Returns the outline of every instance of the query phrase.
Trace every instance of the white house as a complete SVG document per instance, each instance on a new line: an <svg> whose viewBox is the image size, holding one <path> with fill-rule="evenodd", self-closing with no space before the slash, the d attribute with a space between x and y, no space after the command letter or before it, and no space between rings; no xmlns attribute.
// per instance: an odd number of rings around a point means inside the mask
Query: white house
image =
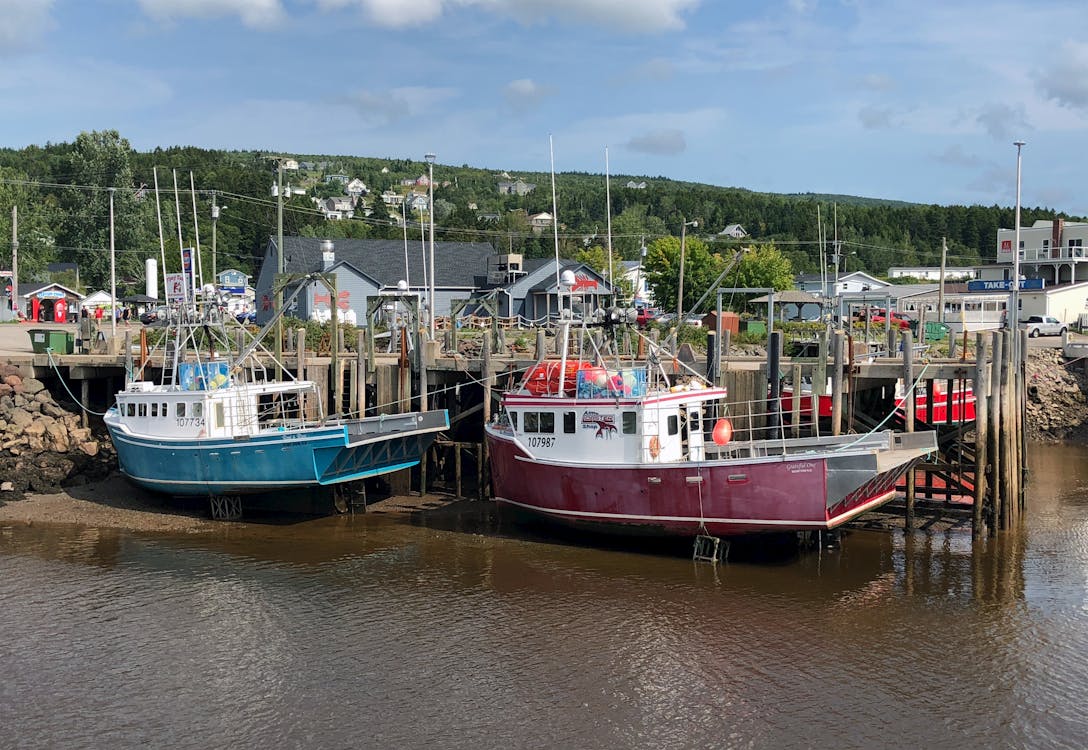
<svg viewBox="0 0 1088 750"><path fill-rule="evenodd" d="M748 237L748 234L740 224L728 224L722 231L718 233L718 237L727 237L737 239Z"/></svg>
<svg viewBox="0 0 1088 750"><path fill-rule="evenodd" d="M872 292L892 286L862 271L848 272L840 273L837 282L834 273L830 272L823 276L819 274L804 274L796 278L798 288L809 293L831 297L846 294Z"/></svg>
<svg viewBox="0 0 1088 750"><path fill-rule="evenodd" d="M1020 274L1027 278L1042 278L1049 285L1088 281L1088 254L1085 249L1088 239L1088 222L1068 222L1062 219L1035 221L1031 227L1020 227ZM1016 234L1014 229L998 229L996 269L1003 273L1005 279L1011 278L1011 267L1014 259L1013 248Z"/></svg>
<svg viewBox="0 0 1088 750"><path fill-rule="evenodd" d="M344 189L345 193L353 198L357 198L367 193L368 191L367 187L363 181L357 178L353 178L346 185Z"/></svg>
<svg viewBox="0 0 1088 750"><path fill-rule="evenodd" d="M630 261L624 260L622 264L622 273L633 291L633 304L637 306L656 306L652 291L648 287L645 271L640 261L634 260Z"/></svg>

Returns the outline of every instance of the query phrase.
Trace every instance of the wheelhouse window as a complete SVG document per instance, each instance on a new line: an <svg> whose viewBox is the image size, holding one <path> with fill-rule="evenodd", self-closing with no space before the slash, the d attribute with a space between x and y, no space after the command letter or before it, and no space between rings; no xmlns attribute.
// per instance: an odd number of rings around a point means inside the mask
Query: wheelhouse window
<svg viewBox="0 0 1088 750"><path fill-rule="evenodd" d="M156 401L151 404L151 417L156 418L159 416L159 405Z"/></svg>
<svg viewBox="0 0 1088 750"><path fill-rule="evenodd" d="M214 424L215 428L219 428L223 427L225 421L224 412L224 403L218 400L214 405Z"/></svg>
<svg viewBox="0 0 1088 750"><path fill-rule="evenodd" d="M176 405L176 416L180 418L185 417L186 411L186 404L183 402L178 402Z"/></svg>
<svg viewBox="0 0 1088 750"><path fill-rule="evenodd" d="M563 419L563 431L567 434L574 434L576 431L576 415L574 411L564 412Z"/></svg>
<svg viewBox="0 0 1088 750"><path fill-rule="evenodd" d="M626 411L622 413L622 434L636 434L637 430L637 416L635 411Z"/></svg>
<svg viewBox="0 0 1088 750"><path fill-rule="evenodd" d="M525 433L555 433L555 426L554 413L550 412L526 412L525 417Z"/></svg>
<svg viewBox="0 0 1088 750"><path fill-rule="evenodd" d="M138 416L142 418L147 416L147 403L139 403L138 406Z"/></svg>
<svg viewBox="0 0 1088 750"><path fill-rule="evenodd" d="M673 414L667 418L667 431L669 435L675 435L679 433L679 420L677 415Z"/></svg>
<svg viewBox="0 0 1088 750"><path fill-rule="evenodd" d="M136 413L136 405L130 402L126 406L126 412L128 417L135 417Z"/></svg>
<svg viewBox="0 0 1088 750"><path fill-rule="evenodd" d="M508 413L510 421L511 427L516 431L518 427L518 413L514 411Z"/></svg>
<svg viewBox="0 0 1088 750"><path fill-rule="evenodd" d="M193 404L192 413L194 418L199 418L203 416L203 402L197 402Z"/></svg>

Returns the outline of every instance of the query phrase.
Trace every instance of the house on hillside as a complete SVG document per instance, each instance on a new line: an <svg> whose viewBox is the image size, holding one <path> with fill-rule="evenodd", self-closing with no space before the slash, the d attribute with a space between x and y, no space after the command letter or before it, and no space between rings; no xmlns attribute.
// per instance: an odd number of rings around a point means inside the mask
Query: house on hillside
<svg viewBox="0 0 1088 750"><path fill-rule="evenodd" d="M331 184L335 182L339 182L345 184L349 183L350 178L346 175L342 174L330 174L325 176L323 180L325 184Z"/></svg>
<svg viewBox="0 0 1088 750"><path fill-rule="evenodd" d="M552 228L554 221L553 217L550 213L544 212L533 214L528 217L529 224L532 230L535 234L540 234L547 230Z"/></svg>
<svg viewBox="0 0 1088 750"><path fill-rule="evenodd" d="M346 194L354 198L358 198L368 193L367 187L361 179L353 178L345 186L344 191Z"/></svg>
<svg viewBox="0 0 1088 750"><path fill-rule="evenodd" d="M381 195L381 199L386 205L397 206L401 205L404 200L404 196L392 190L385 190Z"/></svg>
<svg viewBox="0 0 1088 750"><path fill-rule="evenodd" d="M351 219L354 215L354 207L350 198L346 197L331 197L321 201L319 205L326 219L332 220Z"/></svg>
<svg viewBox="0 0 1088 750"><path fill-rule="evenodd" d="M888 271L888 278L913 278L928 281L939 281L941 277L941 267L890 267ZM977 275L977 269L973 267L946 267L944 271L945 281L957 281L974 279Z"/></svg>
<svg viewBox="0 0 1088 750"><path fill-rule="evenodd" d="M741 239L749 236L742 225L733 223L728 225L716 235L719 237L726 238Z"/></svg>
<svg viewBox="0 0 1088 750"><path fill-rule="evenodd" d="M528 183L519 178L512 180L503 180L498 183L498 193L504 195L512 195L523 196L530 193L535 189L536 185L532 183Z"/></svg>

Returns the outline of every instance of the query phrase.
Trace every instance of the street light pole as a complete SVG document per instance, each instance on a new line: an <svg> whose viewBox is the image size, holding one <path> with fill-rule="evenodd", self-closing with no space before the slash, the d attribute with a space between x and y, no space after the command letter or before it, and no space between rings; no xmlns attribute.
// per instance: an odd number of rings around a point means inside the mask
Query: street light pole
<svg viewBox="0 0 1088 750"><path fill-rule="evenodd" d="M683 303L684 281L686 246L686 230L688 226L697 227L698 221L685 222L682 217L680 259L678 286L677 317L676 326L678 332L683 320Z"/></svg>
<svg viewBox="0 0 1088 750"><path fill-rule="evenodd" d="M429 313L428 317L429 323L429 336L431 341L435 340L435 320L436 316L434 250L434 213L433 168L436 154L428 152L424 158L428 162L429 172L428 178L429 196L429 201L428 205L430 229L429 266Z"/></svg>
<svg viewBox="0 0 1088 750"><path fill-rule="evenodd" d="M220 209L216 202L216 193L212 190L212 207L211 211L212 227L212 272L211 276L213 284L217 284L216 247L216 229L217 221L219 217Z"/></svg>
<svg viewBox="0 0 1088 750"><path fill-rule="evenodd" d="M1017 140L1013 143L1017 148L1016 189L1015 225L1015 232L1013 262L1013 276L1010 288L1011 292L1010 296L1012 311L1005 316L1011 330L1015 332L1019 330L1019 298L1021 207L1021 149L1027 142ZM1014 332L1014 348L1017 340Z"/></svg>
<svg viewBox="0 0 1088 750"><path fill-rule="evenodd" d="M115 187L108 188L109 196L109 226L110 260L111 298L111 339L116 338L116 282L115 249L114 210L114 199Z"/></svg>

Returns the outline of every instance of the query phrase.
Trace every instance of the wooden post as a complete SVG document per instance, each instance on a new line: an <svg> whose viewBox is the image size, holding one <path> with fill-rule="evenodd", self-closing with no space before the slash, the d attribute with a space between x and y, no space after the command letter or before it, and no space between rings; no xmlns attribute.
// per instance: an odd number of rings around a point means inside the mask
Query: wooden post
<svg viewBox="0 0 1088 750"><path fill-rule="evenodd" d="M990 530L991 536L1000 528L1002 507L1001 498L1005 491L1003 469L1002 443L1000 439L1002 402L1001 391L1001 373L1004 356L1004 337L1000 331L994 331L993 338L990 379L990 392L989 403L990 409L989 442L988 451L992 468L991 479L991 509Z"/></svg>
<svg viewBox="0 0 1088 750"><path fill-rule="evenodd" d="M812 390L813 402L815 405L816 397L825 395L827 392L827 370L828 348L828 340L826 331L821 331L818 336L817 353L817 361L812 376Z"/></svg>
<svg viewBox="0 0 1088 750"><path fill-rule="evenodd" d="M368 377L367 344L367 329L360 329L357 333L356 374L356 399L354 403L357 415L361 418L366 415L367 398L366 389Z"/></svg>
<svg viewBox="0 0 1088 750"><path fill-rule="evenodd" d="M888 356L890 357L894 356L897 335L898 331L897 326L893 325L892 324L887 315L889 308L886 307L885 333L886 335Z"/></svg>
<svg viewBox="0 0 1088 750"><path fill-rule="evenodd" d="M987 451L989 420L988 406L989 370L986 359L987 351L985 333L976 333L976 359L973 380L973 389L976 400L975 443L975 483L972 534L975 538L981 537L984 527L983 508L987 493Z"/></svg>
<svg viewBox="0 0 1088 750"><path fill-rule="evenodd" d="M916 417L915 412L915 398L916 388L911 388L914 384L913 359L913 333L908 329L902 331L902 356L903 362L902 369L903 391L904 395L903 406L905 414L905 431L909 433L914 431ZM913 529L915 509L916 491L916 472L912 469L906 475L906 502L905 525L906 530Z"/></svg>
<svg viewBox="0 0 1088 750"><path fill-rule="evenodd" d="M89 425L87 406L89 399L90 381L86 378L81 379L81 403L84 408L80 408L81 420L81 427L86 429Z"/></svg>
<svg viewBox="0 0 1088 750"><path fill-rule="evenodd" d="M956 335L950 326L948 333L948 358L956 358Z"/></svg>
<svg viewBox="0 0 1088 750"><path fill-rule="evenodd" d="M1015 379L1015 347L1018 342L1014 340L1017 331L1006 331L1005 336L1005 348L1001 382L1003 400L1002 409L1002 438L1004 445L1004 459L1002 463L1004 469L1006 490L1003 494L1002 519L1002 529L1007 530L1014 523L1014 507L1018 491L1016 477L1019 470L1017 463L1017 447L1018 437L1015 433L1017 417L1014 405Z"/></svg>
<svg viewBox="0 0 1088 750"><path fill-rule="evenodd" d="M536 331L535 355L538 360L541 360L545 358L547 353L545 330L541 328Z"/></svg>
<svg viewBox="0 0 1088 750"><path fill-rule="evenodd" d="M457 442L452 443L454 454L455 488L455 495L458 499L463 497L462 486L462 466L461 443Z"/></svg>
<svg viewBox="0 0 1088 750"><path fill-rule="evenodd" d="M792 437L796 438L800 437L801 401L801 389L802 369L800 364L793 364L791 370L791 377L793 392L791 407L791 433Z"/></svg>
<svg viewBox="0 0 1088 750"><path fill-rule="evenodd" d="M485 500L488 495L488 491L486 478L485 451L486 442L482 441L478 444L476 453L477 469L477 499L481 501Z"/></svg>
<svg viewBox="0 0 1088 750"><path fill-rule="evenodd" d="M832 402L831 431L833 436L841 435L842 415L842 399L844 359L843 354L844 338L841 331L836 331L832 337L833 370L831 375L832 383Z"/></svg>
<svg viewBox="0 0 1088 750"><path fill-rule="evenodd" d="M490 423L491 419L492 380L491 363L491 345L492 339L490 331L485 331L483 335L483 339L481 371L481 379L483 387L483 420L484 424Z"/></svg>
<svg viewBox="0 0 1088 750"><path fill-rule="evenodd" d="M300 380L305 380L305 352L306 344L305 329L298 329L297 333L296 358L296 378ZM299 393L300 405L300 414L309 419L309 410L311 406L307 401L304 394Z"/></svg>

